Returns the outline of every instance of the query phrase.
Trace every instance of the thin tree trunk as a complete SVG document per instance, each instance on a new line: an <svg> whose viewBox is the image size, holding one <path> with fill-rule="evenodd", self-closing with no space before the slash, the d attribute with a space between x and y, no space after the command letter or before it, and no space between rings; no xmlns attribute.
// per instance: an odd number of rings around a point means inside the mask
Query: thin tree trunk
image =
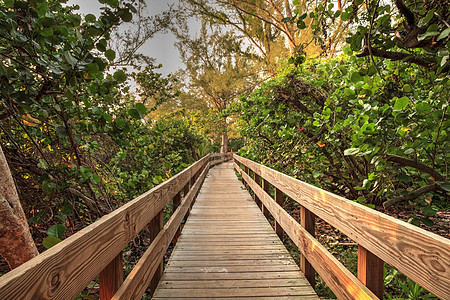
<svg viewBox="0 0 450 300"><path fill-rule="evenodd" d="M19 199L15 184L1 146L0 147L0 254L7 262L12 270L39 254L28 227L28 223Z"/></svg>
<svg viewBox="0 0 450 300"><path fill-rule="evenodd" d="M228 135L226 131L223 134L222 132L221 151L219 152L223 153L227 153L228 151Z"/></svg>

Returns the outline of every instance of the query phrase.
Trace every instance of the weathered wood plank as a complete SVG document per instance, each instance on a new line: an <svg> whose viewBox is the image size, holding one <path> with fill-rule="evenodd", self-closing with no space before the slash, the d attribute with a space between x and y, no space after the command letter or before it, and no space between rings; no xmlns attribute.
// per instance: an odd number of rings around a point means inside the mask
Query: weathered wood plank
<svg viewBox="0 0 450 300"><path fill-rule="evenodd" d="M314 295L315 293L311 291L311 287L307 286L301 286L299 287L259 287L243 289L244 288L229 288L221 289L223 288L207 289L189 289L188 293L189 297L201 297L220 298L225 295L229 297L257 297L264 296L268 297L289 296L307 296ZM168 297L179 298L187 295L186 290L184 289L160 289L157 297L163 298Z"/></svg>
<svg viewBox="0 0 450 300"><path fill-rule="evenodd" d="M365 285L381 299L383 298L384 290L384 262L380 259L361 246L358 246L358 279Z"/></svg>
<svg viewBox="0 0 450 300"><path fill-rule="evenodd" d="M161 281L160 284L166 288L171 289L189 289L206 288L210 289L221 288L228 288L233 287L244 288L267 287L297 287L306 285L304 279L284 279L250 280L226 280L218 281L212 280L196 281L188 280L188 279L184 281Z"/></svg>
<svg viewBox="0 0 450 300"><path fill-rule="evenodd" d="M187 182L192 174L196 172L210 157L206 156L188 168L168 180L164 183L154 188L133 200L89 226L81 230L70 237L10 272L2 276L0 282L0 299L71 299L75 298L122 250L126 245L168 202Z"/></svg>
<svg viewBox="0 0 450 300"><path fill-rule="evenodd" d="M252 189L256 193L263 204L271 213L274 218L283 228L286 233L298 247L302 254L307 257L309 261L334 293L340 299L379 299L365 286L347 269L333 256L304 228L299 224L257 184L245 173L241 172L242 177Z"/></svg>
<svg viewBox="0 0 450 300"><path fill-rule="evenodd" d="M429 291L441 298L446 298L450 293L450 240L444 238L413 225L391 217L344 198L328 192L236 155L235 159L248 167L253 171L277 187L294 200L319 217L323 219L382 260L393 266Z"/></svg>

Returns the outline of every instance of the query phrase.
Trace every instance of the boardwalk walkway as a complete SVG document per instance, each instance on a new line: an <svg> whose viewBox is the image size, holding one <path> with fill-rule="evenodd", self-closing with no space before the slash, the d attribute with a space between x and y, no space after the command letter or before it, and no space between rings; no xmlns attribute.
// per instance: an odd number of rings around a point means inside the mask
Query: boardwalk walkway
<svg viewBox="0 0 450 300"><path fill-rule="evenodd" d="M206 179L176 246L171 256L157 289L154 294L154 299L224 298L245 299L256 297L260 299L319 299L266 219L234 173L232 163L225 163L213 168Z"/></svg>

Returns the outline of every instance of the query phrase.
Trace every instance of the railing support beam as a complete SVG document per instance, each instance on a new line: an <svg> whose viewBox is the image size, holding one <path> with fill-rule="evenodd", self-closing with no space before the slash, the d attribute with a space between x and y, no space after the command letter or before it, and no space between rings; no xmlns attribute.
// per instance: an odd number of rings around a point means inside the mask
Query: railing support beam
<svg viewBox="0 0 450 300"><path fill-rule="evenodd" d="M178 208L181 203L181 190L173 199L173 213ZM181 233L181 225L179 226L174 236L173 241L173 245L175 245L176 244Z"/></svg>
<svg viewBox="0 0 450 300"><path fill-rule="evenodd" d="M121 251L104 269L99 276L99 293L100 291L99 300L108 300L112 298L123 282L123 254Z"/></svg>
<svg viewBox="0 0 450 300"><path fill-rule="evenodd" d="M282 191L277 188L275 188L275 195L274 199L276 203L283 207L283 201L284 203L283 195ZM275 231L278 236L282 241L283 239L283 234L284 232L281 225L277 222L275 222Z"/></svg>
<svg viewBox="0 0 450 300"><path fill-rule="evenodd" d="M358 245L358 279L374 293L378 298L383 299L384 289L384 262L379 258L369 251L362 246Z"/></svg>
<svg viewBox="0 0 450 300"><path fill-rule="evenodd" d="M270 195L270 183L266 180L263 177L262 182L262 188L266 193ZM261 204L261 210L266 218L268 218L270 214L268 210L263 206L265 205Z"/></svg>
<svg viewBox="0 0 450 300"><path fill-rule="evenodd" d="M256 194L255 192L254 195L254 200L260 209L262 204L260 200ZM260 178L261 178L255 171L254 176L254 180L259 186L260 182Z"/></svg>
<svg viewBox="0 0 450 300"><path fill-rule="evenodd" d="M163 211L160 211L153 219L149 224L150 228L150 237L152 241L155 239L163 227ZM152 279L150 283L150 288L152 295L154 291L155 291L161 277L162 277L163 271L163 261L161 261L159 266Z"/></svg>
<svg viewBox="0 0 450 300"><path fill-rule="evenodd" d="M305 208L306 207L300 206L300 225L304 228L315 238L315 215ZM311 264L308 261L304 255L300 255L300 267L305 276L313 288L315 287L315 271Z"/></svg>

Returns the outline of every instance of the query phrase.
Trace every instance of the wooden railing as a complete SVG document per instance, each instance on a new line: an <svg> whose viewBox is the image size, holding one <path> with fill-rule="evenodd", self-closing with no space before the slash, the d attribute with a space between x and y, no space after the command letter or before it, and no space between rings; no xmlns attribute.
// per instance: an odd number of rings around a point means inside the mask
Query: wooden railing
<svg viewBox="0 0 450 300"><path fill-rule="evenodd" d="M383 299L383 267L385 262L397 269L433 294L443 299L450 299L450 240L444 238L415 226L386 215L283 174L247 159L234 155L234 168L241 174L246 186L253 190L256 199L266 216L269 211L275 220L275 230L280 236L285 232L298 247L302 255L300 267L314 287L315 270L339 299ZM358 243L358 274L357 278L333 256L314 237L316 215ZM283 193L301 205L300 224L282 208ZM274 188L274 199L269 193L271 184Z"/></svg>
<svg viewBox="0 0 450 300"><path fill-rule="evenodd" d="M0 299L74 299L99 274L100 299L140 299L149 285L154 288L160 279L164 254L172 241L176 242L180 231L180 224L192 205L210 166L229 159L229 154L215 154L206 156L175 176L133 200L58 244L10 272L0 277ZM122 252L124 248L148 223L152 240L151 244L127 278L123 282L123 263ZM163 209L172 199L174 214L163 227ZM183 189L184 197L180 196Z"/></svg>

